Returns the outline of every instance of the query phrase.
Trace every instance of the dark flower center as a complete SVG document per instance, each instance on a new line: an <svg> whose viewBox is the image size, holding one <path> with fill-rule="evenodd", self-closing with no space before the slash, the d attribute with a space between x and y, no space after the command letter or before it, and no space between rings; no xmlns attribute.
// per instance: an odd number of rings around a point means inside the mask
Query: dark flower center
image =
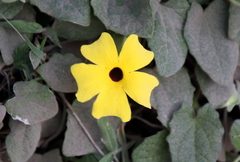
<svg viewBox="0 0 240 162"><path fill-rule="evenodd" d="M116 82L120 81L123 77L123 73L121 69L117 67L114 68L110 71L109 75L112 80Z"/></svg>

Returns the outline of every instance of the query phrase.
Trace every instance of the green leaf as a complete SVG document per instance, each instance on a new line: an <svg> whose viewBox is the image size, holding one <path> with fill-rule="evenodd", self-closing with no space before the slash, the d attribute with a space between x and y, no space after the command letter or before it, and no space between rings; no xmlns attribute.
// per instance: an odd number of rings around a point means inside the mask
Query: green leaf
<svg viewBox="0 0 240 162"><path fill-rule="evenodd" d="M14 62L14 66L19 69L22 70L23 70L26 80L30 80L32 78L31 75L32 71L33 71L30 60L28 56L29 56L29 50L30 50L28 46L25 44L21 46L16 50L15 49L13 56Z"/></svg>
<svg viewBox="0 0 240 162"><path fill-rule="evenodd" d="M3 123L2 122L6 114L6 110L5 106L1 105L0 106L0 130L3 126Z"/></svg>
<svg viewBox="0 0 240 162"><path fill-rule="evenodd" d="M110 151L115 151L118 147L117 138L116 140L116 135L113 128L109 122L108 121L106 117L103 117L97 120L99 128L100 128L103 140L104 145L105 145L109 152Z"/></svg>
<svg viewBox="0 0 240 162"><path fill-rule="evenodd" d="M36 70L36 69L39 65L41 63L41 59L35 55L31 50L29 53L29 58L31 62L33 69Z"/></svg>
<svg viewBox="0 0 240 162"><path fill-rule="evenodd" d="M50 0L52 1L46 0L30 0L30 3L33 5L37 6L42 12L46 13L51 16L55 18L63 21L67 21L81 25L86 26L90 24L90 4L89 0L73 1L57 0L59 1Z"/></svg>
<svg viewBox="0 0 240 162"><path fill-rule="evenodd" d="M160 82L159 86L156 87L153 91L151 97L151 102L152 106L156 109L158 113L158 117L157 118L161 121L164 126L168 127L168 124L172 117L172 114L179 109L180 109L182 103L185 102L189 104L190 105L192 105L193 96L194 88L191 84L191 82L187 72L185 69L182 69L174 75L167 78L162 77L157 75L158 78Z"/></svg>
<svg viewBox="0 0 240 162"><path fill-rule="evenodd" d="M230 132L230 136L232 143L235 147L237 150L238 151L240 151L240 121L238 118L237 121L236 119L232 125Z"/></svg>
<svg viewBox="0 0 240 162"><path fill-rule="evenodd" d="M23 39L12 29L10 29L4 28L0 26L0 48L3 60L6 65L9 65L13 63L13 56L14 50L18 48L21 45L25 43Z"/></svg>
<svg viewBox="0 0 240 162"><path fill-rule="evenodd" d="M30 61L28 57L28 55L30 48L25 44L23 44L23 45L18 48L18 49L14 51L13 57L14 61L14 66L17 68L22 70L22 68L23 70L25 65L29 65Z"/></svg>
<svg viewBox="0 0 240 162"><path fill-rule="evenodd" d="M156 135L155 135L145 138L144 142L141 144L133 151L132 156L133 162L170 162L171 160L171 156L169 150L169 146L166 140L167 135L169 134L167 130L166 130L158 132Z"/></svg>
<svg viewBox="0 0 240 162"><path fill-rule="evenodd" d="M46 36L42 41L40 45L40 48L38 48L42 51L43 50L47 40ZM37 39L36 38L36 40L37 40Z"/></svg>
<svg viewBox="0 0 240 162"><path fill-rule="evenodd" d="M63 144L63 148L62 148L64 156L79 156L92 153L97 152L95 148L90 141L74 117L69 111L68 113L67 126L67 130L65 133L65 138ZM101 133L97 123L97 120L91 115L91 111L93 103L93 99L89 101L84 103L77 102L79 101L74 101L73 106L72 104L74 111L75 109L76 113L89 132L93 138L93 139L97 144L100 148L104 148L104 146L100 139L101 137ZM114 128L114 130L119 126L120 122L121 121L117 118L113 117L107 117L111 120L109 120Z"/></svg>
<svg viewBox="0 0 240 162"><path fill-rule="evenodd" d="M170 149L172 161L177 162L215 162L217 159L217 155L221 148L222 144L222 139L224 130L220 121L219 120L219 116L217 112L208 104L198 110L197 115L193 107L183 104L181 109L174 114L173 118L169 124L171 132L167 139Z"/></svg>
<svg viewBox="0 0 240 162"><path fill-rule="evenodd" d="M195 70L195 73L197 77L197 80L203 93L208 100L212 107L213 106L215 108L220 108L220 104L221 105L227 102L231 95L233 94L234 90L234 86L233 82L231 82L225 85L221 85L213 81L205 72L201 70L199 66L197 66Z"/></svg>
<svg viewBox="0 0 240 162"><path fill-rule="evenodd" d="M33 53L33 51L30 51L29 54L29 58L31 62L32 66L34 70L38 67L41 62L41 60L38 56ZM39 50L42 51L46 42L47 38L44 38L41 43L41 45L38 40L39 39L35 39L35 42L34 43Z"/></svg>
<svg viewBox="0 0 240 162"><path fill-rule="evenodd" d="M55 53L50 60L50 61L40 66L37 70L37 71L46 82L48 85L50 87L56 91L69 93L70 92L76 92L77 90L77 86L76 82L71 73L70 70L71 65L75 64L76 63L80 63L81 61L72 54L67 54L63 55L58 53Z"/></svg>
<svg viewBox="0 0 240 162"><path fill-rule="evenodd" d="M55 44L60 47L62 47L57 36L57 34L53 28L48 27L45 32L44 34L47 36L45 37L47 37Z"/></svg>
<svg viewBox="0 0 240 162"><path fill-rule="evenodd" d="M8 100L5 105L8 113L12 116L13 119L18 120L24 123L25 124L31 125L42 122L51 118L57 114L58 110L58 105L56 99L54 95L49 89L48 87L37 82L33 80L32 81L26 82L16 82L13 87L13 90L16 96Z"/></svg>
<svg viewBox="0 0 240 162"><path fill-rule="evenodd" d="M32 44L30 40L25 36L24 37L24 38L29 47L36 56L42 60L44 60L44 58L45 54L42 52L44 51L42 51Z"/></svg>
<svg viewBox="0 0 240 162"><path fill-rule="evenodd" d="M122 123L121 126L118 128L117 132L116 136L117 134L117 139L119 143L122 147L121 156L121 161L124 162L130 162L129 158L129 154L128 149L129 148L123 147L127 145L126 137L124 129L124 125Z"/></svg>
<svg viewBox="0 0 240 162"><path fill-rule="evenodd" d="M156 11L155 16L155 25L153 37L149 38L148 41L149 46L155 55L155 59L157 68L159 74L166 77L172 75L181 69L185 61L187 54L188 50L187 45L184 40L182 31L186 16L183 17L177 13L174 9L161 5L155 1L151 1L153 6L154 6ZM184 0L185 4L183 4L189 7L189 3L185 0ZM183 11L187 9L187 7Z"/></svg>
<svg viewBox="0 0 240 162"><path fill-rule="evenodd" d="M102 158L99 162L112 162L114 154L115 153L111 152L109 153Z"/></svg>
<svg viewBox="0 0 240 162"><path fill-rule="evenodd" d="M101 0L103 1L96 0L92 0L91 3L92 6L94 11L94 14L103 22L107 29L109 29L115 32L126 36L132 34L136 34L140 37L151 37L153 33L154 23L154 18L152 12L153 12L150 3L150 1L142 0L133 1L125 0Z"/></svg>
<svg viewBox="0 0 240 162"><path fill-rule="evenodd" d="M21 9L22 11L23 5L23 3L18 1L19 2L9 3L4 3L4 2L0 0L0 14L4 14L2 15L4 16L8 19L12 19ZM0 20L3 19L1 15L0 16Z"/></svg>
<svg viewBox="0 0 240 162"><path fill-rule="evenodd" d="M222 107L227 107L227 111L230 112L231 112L234 107L234 106L239 105L240 101L240 98L238 93L234 85L234 88L232 89L234 89L232 94L228 100L227 102L222 105L219 106Z"/></svg>
<svg viewBox="0 0 240 162"><path fill-rule="evenodd" d="M227 38L227 33L228 13L228 7L223 0L215 0L203 11L202 7L197 2L193 2L189 11L184 31L184 35L190 50L190 53L193 55L200 66L210 77L214 81L220 84L226 84L232 82L235 69L237 65L239 52L238 44L236 42L232 41Z"/></svg>
<svg viewBox="0 0 240 162"><path fill-rule="evenodd" d="M98 162L98 160L94 158L95 157L91 154L87 155L85 155L80 159L77 160L76 158L76 161L73 162Z"/></svg>
<svg viewBox="0 0 240 162"><path fill-rule="evenodd" d="M228 34L229 38L236 41L240 44L240 6L238 6L232 3L230 3L229 14L228 30Z"/></svg>
<svg viewBox="0 0 240 162"><path fill-rule="evenodd" d="M35 154L26 162L62 162L62 157L61 159L60 151L58 149L54 149L54 150L49 151L43 155L39 154Z"/></svg>
<svg viewBox="0 0 240 162"><path fill-rule="evenodd" d="M7 136L6 141L6 146L8 155L9 155L12 162L24 162L26 161L32 156L36 149L39 141L40 140L41 128L41 124L37 124L29 126L24 124L23 123L18 121L10 120L9 126L11 130L10 134Z"/></svg>
<svg viewBox="0 0 240 162"><path fill-rule="evenodd" d="M43 31L43 29L41 25L37 23L33 22L28 22L20 20L11 20L13 21L9 21L19 32L32 33L39 33ZM8 28L12 28L12 26L10 26L8 22L0 22L0 26L3 26Z"/></svg>
<svg viewBox="0 0 240 162"><path fill-rule="evenodd" d="M89 26L86 27L82 26L72 23L64 21L55 20L53 25L52 27L56 32L59 37L65 38L71 40L86 40L93 39L99 36L102 32L106 30L105 27L100 20L99 20L95 17L93 17Z"/></svg>

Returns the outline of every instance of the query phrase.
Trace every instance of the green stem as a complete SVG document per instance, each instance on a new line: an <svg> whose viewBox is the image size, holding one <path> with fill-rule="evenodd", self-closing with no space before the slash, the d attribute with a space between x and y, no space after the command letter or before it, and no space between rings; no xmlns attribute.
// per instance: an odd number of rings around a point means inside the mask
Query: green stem
<svg viewBox="0 0 240 162"><path fill-rule="evenodd" d="M236 5L240 7L240 2L239 2L235 0L231 0L229 1Z"/></svg>
<svg viewBox="0 0 240 162"><path fill-rule="evenodd" d="M238 156L237 159L234 160L234 162L239 162L240 160L240 156Z"/></svg>
<svg viewBox="0 0 240 162"><path fill-rule="evenodd" d="M21 34L12 24L12 23L7 20L7 18L0 13L0 14L5 21L14 29L23 40L27 43L26 40Z"/></svg>

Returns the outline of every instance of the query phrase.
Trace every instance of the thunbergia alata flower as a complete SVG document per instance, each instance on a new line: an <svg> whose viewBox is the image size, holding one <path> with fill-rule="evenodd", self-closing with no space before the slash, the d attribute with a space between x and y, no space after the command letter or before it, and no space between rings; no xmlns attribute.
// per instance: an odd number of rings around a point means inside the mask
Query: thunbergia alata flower
<svg viewBox="0 0 240 162"><path fill-rule="evenodd" d="M116 46L113 39L109 33L102 33L99 39L90 45L83 45L81 48L82 55L94 64L77 63L71 66L71 71L78 85L78 90L76 94L77 100L81 102L85 102L98 95L93 105L92 112L93 117L98 119L105 116L118 116L124 122L131 120L131 111L127 96L129 96L138 103L148 108L151 108L150 99L151 92L159 83L155 77L146 73L137 71L147 65L152 61L154 56L153 52L147 50L139 43L137 35L131 34L126 40L119 55L118 54Z"/></svg>

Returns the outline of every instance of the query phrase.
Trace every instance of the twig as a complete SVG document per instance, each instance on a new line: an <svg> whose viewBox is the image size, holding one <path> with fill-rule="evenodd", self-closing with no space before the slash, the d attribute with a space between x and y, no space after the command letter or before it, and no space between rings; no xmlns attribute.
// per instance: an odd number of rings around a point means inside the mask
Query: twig
<svg viewBox="0 0 240 162"><path fill-rule="evenodd" d="M116 154L120 153L123 149L128 149L134 145L136 141L137 140L133 140L131 141L125 145L119 148L115 151L115 155Z"/></svg>
<svg viewBox="0 0 240 162"><path fill-rule="evenodd" d="M58 93L61 98L62 98L64 102L67 106L71 112L73 116L74 116L78 123L80 125L84 132L87 136L93 145L99 153L103 156L105 155L95 142L90 134L80 119L71 105L67 100L64 95L63 93Z"/></svg>
<svg viewBox="0 0 240 162"><path fill-rule="evenodd" d="M164 126L163 126L151 123L148 121L138 116L132 116L133 120L134 118L139 120L148 125L154 128L166 129L165 128Z"/></svg>

